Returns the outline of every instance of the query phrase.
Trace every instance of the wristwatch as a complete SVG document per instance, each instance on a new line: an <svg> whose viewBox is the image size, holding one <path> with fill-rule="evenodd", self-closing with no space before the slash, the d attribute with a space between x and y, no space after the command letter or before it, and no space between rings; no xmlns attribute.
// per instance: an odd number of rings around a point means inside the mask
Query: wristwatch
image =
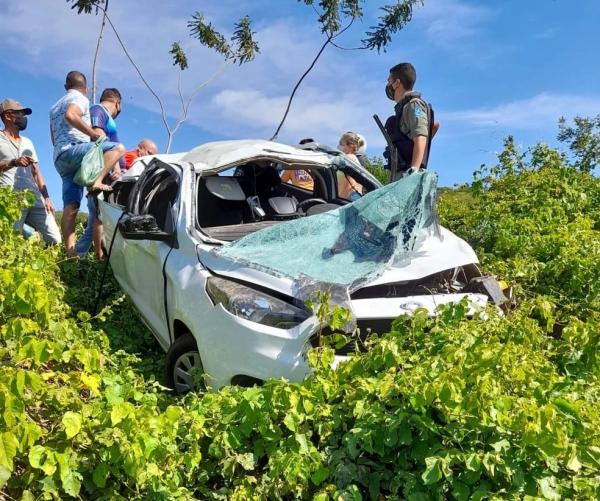
<svg viewBox="0 0 600 501"><path fill-rule="evenodd" d="M10 163L11 168L12 167L16 167L17 166L16 161L16 160L17 159L13 158Z"/></svg>

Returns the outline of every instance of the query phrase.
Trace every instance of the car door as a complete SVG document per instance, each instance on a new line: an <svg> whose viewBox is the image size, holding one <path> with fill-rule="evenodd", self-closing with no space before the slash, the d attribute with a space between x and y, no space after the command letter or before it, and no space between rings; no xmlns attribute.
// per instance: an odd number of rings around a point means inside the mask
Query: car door
<svg viewBox="0 0 600 501"><path fill-rule="evenodd" d="M176 243L175 231L178 214L181 180L181 173L178 167L174 167L155 160L139 179L130 198L128 214L132 216L153 216L160 231L173 236L170 238L157 240L154 233L136 235L132 238L127 232L121 232L125 242L122 248L123 266L122 279L124 288L128 291L138 310L148 325L155 333L164 347L168 347L170 343L165 308L164 262Z"/></svg>

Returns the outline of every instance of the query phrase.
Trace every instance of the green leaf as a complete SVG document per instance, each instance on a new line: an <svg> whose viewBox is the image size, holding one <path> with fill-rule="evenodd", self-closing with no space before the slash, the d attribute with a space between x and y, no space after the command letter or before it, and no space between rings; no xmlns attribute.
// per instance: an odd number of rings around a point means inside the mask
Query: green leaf
<svg viewBox="0 0 600 501"><path fill-rule="evenodd" d="M442 477L442 459L438 457L427 457L425 460L426 464L426 468L421 477L425 485L430 485L438 482Z"/></svg>
<svg viewBox="0 0 600 501"><path fill-rule="evenodd" d="M299 452L302 454L307 454L309 451L308 446L307 439L306 435L299 433L298 432L295 436L296 441L299 445Z"/></svg>
<svg viewBox="0 0 600 501"><path fill-rule="evenodd" d="M3 488L4 486L11 476L11 471L7 468L4 466L0 465L0 488Z"/></svg>
<svg viewBox="0 0 600 501"><path fill-rule="evenodd" d="M52 450L40 445L35 445L30 450L28 456L29 461L32 467L43 470L45 474L50 476L54 474L57 468L54 452Z"/></svg>
<svg viewBox="0 0 600 501"><path fill-rule="evenodd" d="M463 483L459 481L452 481L452 489L451 493L454 498L458 501L468 501L470 494L470 490L468 486Z"/></svg>
<svg viewBox="0 0 600 501"><path fill-rule="evenodd" d="M283 422L287 427L290 430L294 432L297 431L297 426L299 422L298 417L292 413L288 413L284 418Z"/></svg>
<svg viewBox="0 0 600 501"><path fill-rule="evenodd" d="M55 452L54 454L59 465L59 470L62 487L66 493L72 496L77 497L79 493L81 486L80 474L72 470L70 464L71 454L71 450L69 449L62 453Z"/></svg>
<svg viewBox="0 0 600 501"><path fill-rule="evenodd" d="M109 467L105 463L101 463L94 469L92 477L95 485L100 488L104 488L106 485L106 481L109 475L110 471Z"/></svg>
<svg viewBox="0 0 600 501"><path fill-rule="evenodd" d="M314 484L314 485L318 486L329 477L329 469L323 466L320 466L311 476L311 480Z"/></svg>
<svg viewBox="0 0 600 501"><path fill-rule="evenodd" d="M118 424L129 415L129 407L124 404L118 404L113 406L110 416L112 425L115 426Z"/></svg>
<svg viewBox="0 0 600 501"><path fill-rule="evenodd" d="M478 472L480 470L481 466L481 460L478 454L475 453L471 453L467 458L465 462L467 470Z"/></svg>
<svg viewBox="0 0 600 501"><path fill-rule="evenodd" d="M18 441L12 433L7 432L0 434L0 466L4 467L12 473L13 467L13 459L17 452L18 445Z"/></svg>
<svg viewBox="0 0 600 501"><path fill-rule="evenodd" d="M69 411L64 414L62 420L62 424L64 425L67 438L70 439L79 433L81 429L82 423L82 418L81 414L74 412Z"/></svg>
<svg viewBox="0 0 600 501"><path fill-rule="evenodd" d="M560 500L561 498L560 490L558 489L556 479L553 475L549 477L545 477L538 481L539 488L542 494L546 499L555 500Z"/></svg>
<svg viewBox="0 0 600 501"><path fill-rule="evenodd" d="M511 449L510 448L510 443L505 439L502 440L495 443L491 444L495 451L500 452Z"/></svg>
<svg viewBox="0 0 600 501"><path fill-rule="evenodd" d="M239 464L245 469L243 470L249 471L253 470L255 466L255 462L254 455L253 453L245 453L247 454L242 454L237 456L236 459Z"/></svg>
<svg viewBox="0 0 600 501"><path fill-rule="evenodd" d="M27 490L26 490L22 493L20 501L36 501L36 498L31 491Z"/></svg>

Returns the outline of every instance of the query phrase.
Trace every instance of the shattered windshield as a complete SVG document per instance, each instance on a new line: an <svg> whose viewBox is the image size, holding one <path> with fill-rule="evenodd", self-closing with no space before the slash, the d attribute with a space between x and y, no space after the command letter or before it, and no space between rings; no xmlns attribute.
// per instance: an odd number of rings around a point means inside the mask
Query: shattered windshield
<svg viewBox="0 0 600 501"><path fill-rule="evenodd" d="M437 175L429 172L414 174L365 195L353 203L328 212L284 222L249 235L237 241L214 250L217 255L256 269L297 280L327 282L350 287L379 276L387 267L410 260L411 253L419 241L433 231L438 232L435 210L435 199Z"/></svg>

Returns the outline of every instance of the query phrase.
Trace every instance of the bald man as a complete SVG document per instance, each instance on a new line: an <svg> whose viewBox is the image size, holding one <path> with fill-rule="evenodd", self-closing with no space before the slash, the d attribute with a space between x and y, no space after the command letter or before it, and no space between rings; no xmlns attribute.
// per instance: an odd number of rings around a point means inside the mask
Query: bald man
<svg viewBox="0 0 600 501"><path fill-rule="evenodd" d="M148 139L143 139L134 150L128 151L124 154L124 166L125 170L129 169L137 158L148 155L155 155L157 152L157 146L152 140Z"/></svg>
<svg viewBox="0 0 600 501"><path fill-rule="evenodd" d="M87 81L85 75L78 71L72 71L67 74L64 88L67 92L50 108L50 130L51 138L54 148L54 161L56 169L62 179L63 189L63 203L64 207L61 222L61 227L67 255L71 257L76 255L75 248L75 228L76 218L83 195L83 188L74 182L74 176L79 169L84 156L95 144L92 142L106 134L100 130L92 128L90 119L89 102L87 95ZM102 145L104 156L104 167L98 176L87 188L91 191L107 190L111 188L102 182L124 153L124 148L121 144L105 141Z"/></svg>

